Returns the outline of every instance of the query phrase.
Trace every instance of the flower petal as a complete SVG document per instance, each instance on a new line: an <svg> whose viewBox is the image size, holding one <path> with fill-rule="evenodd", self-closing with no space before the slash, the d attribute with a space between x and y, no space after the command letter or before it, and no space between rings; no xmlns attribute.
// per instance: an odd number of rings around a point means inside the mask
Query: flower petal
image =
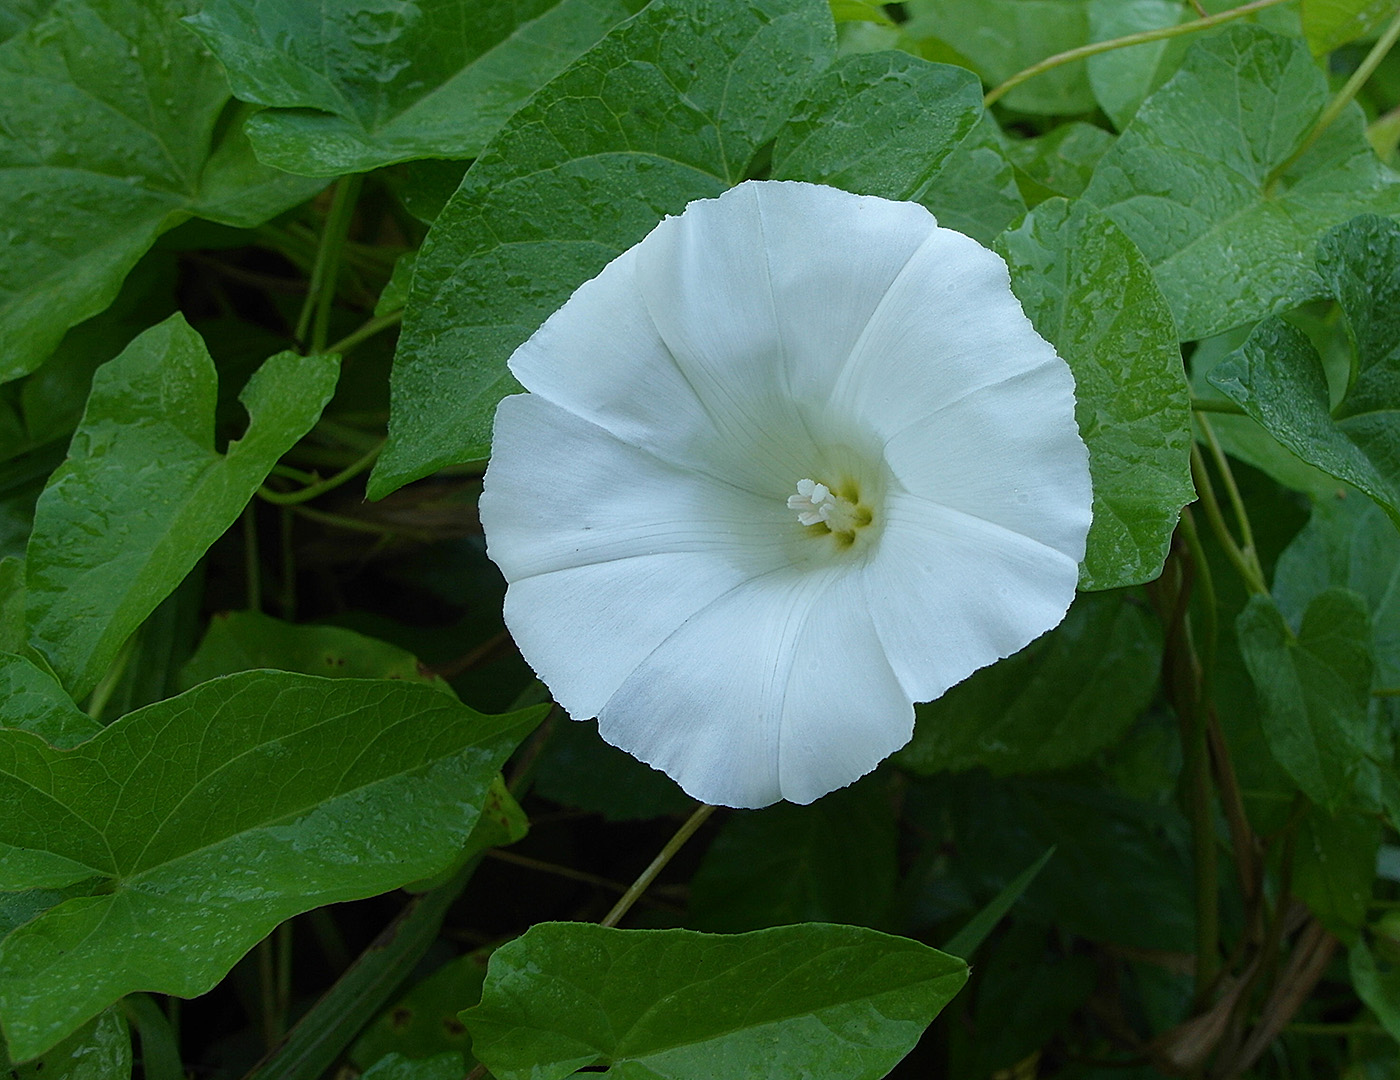
<svg viewBox="0 0 1400 1080"><path fill-rule="evenodd" d="M1010 289L1008 267L997 255L962 234L941 228L928 235L889 288L836 383L828 411L837 417L857 417L884 440L978 389L1004 381L1044 363L1061 363L1051 346L1036 333Z"/></svg>
<svg viewBox="0 0 1400 1080"><path fill-rule="evenodd" d="M975 391L893 436L885 447L885 460L898 482L911 494L999 525L1063 552L1077 563L1083 559L1092 498L1088 456L1074 421L1074 381L1066 365L1056 359L999 383Z"/></svg>
<svg viewBox="0 0 1400 1080"><path fill-rule="evenodd" d="M628 559L577 566L518 580L508 587L504 608L505 622L524 657L570 716L580 720L596 717L618 689L640 665L697 612L748 580L746 571L707 552L664 552Z"/></svg>
<svg viewBox="0 0 1400 1080"><path fill-rule="evenodd" d="M911 700L930 701L976 670L1012 654L1061 621L1074 596L1078 573L1077 559L995 523L897 491L887 497L884 508L885 522L875 554L863 571L866 599L890 664Z"/></svg>
<svg viewBox="0 0 1400 1080"><path fill-rule="evenodd" d="M636 283L637 246L611 261L598 276L583 284L509 359L510 370L526 389L615 434L619 439L673 461L706 460L700 448L714 440L714 423L671 355L652 322Z"/></svg>
<svg viewBox="0 0 1400 1080"><path fill-rule="evenodd" d="M669 774L694 798L721 805L757 808L784 798L805 804L858 778L907 741L912 732L913 710L886 660L871 618L860 603L860 582L843 569L807 573L784 571L745 583L696 614L637 668L598 715L603 738Z"/></svg>
<svg viewBox="0 0 1400 1080"><path fill-rule="evenodd" d="M520 394L501 401L496 417L493 452L479 506L490 554L509 582L560 569L663 552L703 552L735 565L747 578L783 564L783 553L773 536L797 531L794 517L779 500L761 498L702 474L666 463L540 397Z"/></svg>
<svg viewBox="0 0 1400 1080"><path fill-rule="evenodd" d="M821 412L853 346L907 260L936 226L932 215L916 204L897 203L798 182L749 182L715 199L693 201L681 215L667 219L580 289L511 357L510 369L525 387L668 461L688 464L772 498L812 470L813 440L806 414Z"/></svg>
<svg viewBox="0 0 1400 1080"><path fill-rule="evenodd" d="M706 399L731 398L762 410L758 418L797 405L823 405L865 327L901 270L937 225L931 213L916 204L855 195L833 188L797 182L745 182L716 199L693 202L681 216L664 221L639 247L639 283L660 333L689 379Z"/></svg>

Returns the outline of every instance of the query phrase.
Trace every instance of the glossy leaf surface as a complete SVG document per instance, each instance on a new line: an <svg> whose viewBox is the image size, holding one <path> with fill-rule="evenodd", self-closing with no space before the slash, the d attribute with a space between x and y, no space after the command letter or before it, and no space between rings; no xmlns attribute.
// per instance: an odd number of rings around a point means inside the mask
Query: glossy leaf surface
<svg viewBox="0 0 1400 1080"><path fill-rule="evenodd" d="M1038 206L1020 227L1002 236L998 246L1011 265L1013 287L1039 333L1053 344L1070 366L1076 381L1076 420L1089 451L1094 493L1093 518L1080 580L1081 588L1100 589L1138 583L1158 576L1181 507L1195 496L1189 473L1189 398L1171 314L1141 253L1118 226L1094 210L1056 200Z"/></svg>
<svg viewBox="0 0 1400 1080"><path fill-rule="evenodd" d="M434 225L416 265L394 372L389 444L375 468L369 493L376 498L445 464L485 457L496 403L519 388L504 366L510 354L578 285L692 199L715 196L742 180L759 147L774 137L810 82L831 61L834 33L826 0L746 0L742 2L659 0L599 43L516 113L472 166Z"/></svg>
<svg viewBox="0 0 1400 1080"><path fill-rule="evenodd" d="M543 923L494 952L480 1006L464 1013L476 1054L499 1080L557 1080L593 1064L605 1064L618 1074L704 1080L717 1076L760 1076L781 1080L817 1075L829 1080L877 1080L907 1053L930 1020L952 999L968 976L965 962L914 942L852 927L809 923L726 937L683 930L626 931L585 924Z"/></svg>
<svg viewBox="0 0 1400 1080"><path fill-rule="evenodd" d="M0 944L0 1014L12 1053L24 1058L43 1052L109 1003L136 989L191 997L204 992L279 921L314 907L385 891L443 870L475 826L489 787L506 756L539 718L539 711L485 717L429 687L377 680L325 680L283 673L253 672L221 679L123 717L77 748L56 751L29 731L0 730L0 812L12 823L0 863L0 889L87 884L90 895L68 898L10 933Z"/></svg>
<svg viewBox="0 0 1400 1080"><path fill-rule="evenodd" d="M310 429L334 389L339 360L331 356L303 357L284 352L266 361L239 395L250 416L247 431L222 454L215 450L214 425L218 378L202 340L178 314L146 332L97 373L84 418L70 448L68 459L51 477L37 505L27 561L27 605L31 644L43 654L76 697L92 688L126 638L191 569L210 544L231 525L279 457Z"/></svg>
<svg viewBox="0 0 1400 1080"><path fill-rule="evenodd" d="M331 177L417 158L470 158L478 154L489 137L525 98L641 5L627 0L496 0L468 3L463 0L425 0L409 5L369 5L353 0L300 5L264 0L215 0L186 21L227 68L235 95L245 101L271 107L249 120L247 133L261 161L302 175Z"/></svg>
<svg viewBox="0 0 1400 1080"><path fill-rule="evenodd" d="M1175 315L1181 340L1202 338L1292 306L1321 292L1321 281L1311 267L1312 249L1324 231L1367 209L1382 214L1400 213L1400 176L1380 164L1364 136L1361 111L1349 107L1296 162L1290 162L1330 97L1325 80L1303 43L1252 26L1233 24L1225 31L1194 43L1177 74L1145 102L1112 150L1102 158L1084 197L1115 220L1144 253Z"/></svg>

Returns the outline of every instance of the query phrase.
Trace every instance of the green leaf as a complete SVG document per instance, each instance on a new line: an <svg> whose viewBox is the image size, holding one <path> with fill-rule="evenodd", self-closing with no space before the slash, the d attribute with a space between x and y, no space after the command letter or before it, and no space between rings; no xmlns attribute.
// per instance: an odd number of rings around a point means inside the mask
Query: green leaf
<svg viewBox="0 0 1400 1080"><path fill-rule="evenodd" d="M107 1009L81 1028L38 1057L17 1066L10 1065L3 1044L0 1044L0 1069L5 1069L6 1080L125 1080L132 1075L132 1046L127 1024L116 1008Z"/></svg>
<svg viewBox="0 0 1400 1080"><path fill-rule="evenodd" d="M0 387L0 394L12 397L16 424L0 438L0 460L69 438L80 420L95 370L116 356L135 336L169 315L175 309L176 259L170 252L153 251L140 261L126 279L111 307L71 328L48 359L26 377Z"/></svg>
<svg viewBox="0 0 1400 1080"><path fill-rule="evenodd" d="M1365 923L1374 880L1381 837L1381 820L1373 814L1343 812L1333 816L1313 807L1300 825L1295 848L1292 884L1293 894L1307 905L1327 929L1348 944L1356 942Z"/></svg>
<svg viewBox="0 0 1400 1080"><path fill-rule="evenodd" d="M959 0L906 0L904 6L910 17L903 29L911 38L936 37L967 59L989 88L997 85L1012 75L1051 55L1086 44L1090 39L1086 4L1081 0L982 0L978 4ZM1009 92L1003 100L1006 106L1017 111L1053 115L1073 115L1093 111L1095 104L1082 63L1057 67Z"/></svg>
<svg viewBox="0 0 1400 1080"><path fill-rule="evenodd" d="M291 624L258 612L238 611L214 616L198 649L181 671L180 688L185 689L223 675L260 668L269 668L337 678L375 678L423 682L451 694L446 682L425 669L410 652L341 627Z"/></svg>
<svg viewBox="0 0 1400 1080"><path fill-rule="evenodd" d="M52 6L54 0L6 0L0 7L0 44L21 32L42 15Z"/></svg>
<svg viewBox="0 0 1400 1080"><path fill-rule="evenodd" d="M1189 397L1172 317L1142 254L1113 222L1084 204L1051 200L1038 206L1016 230L1004 234L997 246L1011 266L1012 286L1039 333L1048 339L1070 366L1076 381L1076 419L1089 451L1094 493L1093 518L1079 587L1101 589L1148 581L1159 575L1181 507L1195 497L1188 464L1191 442Z"/></svg>
<svg viewBox="0 0 1400 1080"><path fill-rule="evenodd" d="M932 63L902 52L889 51L843 56L819 78L779 132L773 154L772 178L824 183L853 192L900 200L920 198L950 152L967 136L982 114L980 84L967 69Z"/></svg>
<svg viewBox="0 0 1400 1080"><path fill-rule="evenodd" d="M0 47L0 221L6 222L0 251L0 339L6 342L0 383L30 372L56 347L67 328L103 310L113 299L127 273L160 234L193 214L240 226L253 226L313 195L320 185L257 165L238 125L218 124L229 96L221 68L177 20L192 7L186 0L58 0L46 14Z"/></svg>
<svg viewBox="0 0 1400 1080"><path fill-rule="evenodd" d="M1213 369L1209 380L1300 459L1354 485L1379 502L1400 525L1400 313L1400 224L1374 215L1362 215L1329 232L1317 246L1317 271L1342 308L1352 349L1344 393L1334 395L1322 363L1311 341L1298 329L1275 318L1260 324L1242 346Z"/></svg>
<svg viewBox="0 0 1400 1080"><path fill-rule="evenodd" d="M417 158L475 158L493 132L534 91L641 6L640 0L480 0L465 9L460 0L422 0L410 6L338 0L314 4L291 4L261 0L216 0L185 20L226 68L235 94L244 101L271 107L251 118L246 129L261 162L305 176L332 177Z"/></svg>
<svg viewBox="0 0 1400 1080"><path fill-rule="evenodd" d="M1057 852L1028 887L1017 909L1038 924L1055 924L1071 934L1133 948L1190 951L1193 921L1187 823L1177 810L1154 793L1151 803L1105 790L1048 779L995 780L980 771L920 781L913 814L958 855L944 869L966 891L955 913L971 916L1053 846ZM933 916L946 919L955 912L944 909Z"/></svg>
<svg viewBox="0 0 1400 1080"><path fill-rule="evenodd" d="M1354 801L1353 787L1359 769L1373 749L1374 738L1367 721L1372 672L1369 617L1363 600L1346 589L1332 589L1317 596L1308 606L1296 637L1270 597L1253 596L1235 624L1240 651L1256 688L1265 738L1275 758L1311 800L1332 811Z"/></svg>
<svg viewBox="0 0 1400 1080"><path fill-rule="evenodd" d="M1116 221L1145 254L1173 310L1182 341L1206 337L1287 308L1321 292L1321 281L1308 265L1313 246L1325 230L1362 212L1400 213L1400 177L1380 164L1365 138L1360 108L1349 106L1305 154L1275 179L1271 178L1308 136L1330 97L1326 80L1302 42L1252 26L1236 24L1193 45L1177 73L1146 101L1114 147L1101 160L1084 196Z"/></svg>
<svg viewBox="0 0 1400 1080"><path fill-rule="evenodd" d="M0 652L19 652L27 641L27 628L25 618L25 608L24 559L14 556L0 557Z"/></svg>
<svg viewBox="0 0 1400 1080"><path fill-rule="evenodd" d="M1189 42L1177 38L1150 42L1101 53L1087 60L1088 79L1096 101L1120 131L1126 127L1144 100L1177 66ZM1091 41L1105 41L1148 30L1172 26L1187 20L1191 14L1188 7L1174 0L1088 0L1088 13Z"/></svg>
<svg viewBox="0 0 1400 1080"><path fill-rule="evenodd" d="M1400 524L1400 464L1389 457L1389 443L1400 435L1400 420L1394 408L1357 417L1334 416L1328 406L1328 388L1318 354L1305 334L1280 318L1272 317L1258 325L1241 348L1221 362L1210 375L1210 381L1282 444L1304 461L1341 480L1350 483L1373 498Z"/></svg>
<svg viewBox="0 0 1400 1080"><path fill-rule="evenodd" d="M484 953L461 956L449 961L415 985L370 1025L351 1049L350 1057L362 1066L378 1061L390 1054L402 1054L408 1058L422 1059L445 1053L452 1053L457 1070L449 1080L459 1080L474 1064L466 1028L457 1018L457 1013L478 1003L486 973L486 957Z"/></svg>
<svg viewBox="0 0 1400 1080"><path fill-rule="evenodd" d="M61 902L0 941L0 1016L13 1053L28 1057L44 1051L102 1008L134 989L193 997L210 989L246 951L282 920L320 905L374 895L437 872L450 863L475 825L489 786L503 761L540 717L540 709L498 717L483 716L427 686L376 680L327 680L284 673L254 672L220 679L123 717L88 741L67 751L50 748L29 731L0 731L0 792L10 848L0 867L0 889L26 888L37 873L70 866L69 880L96 879L96 895Z"/></svg>
<svg viewBox="0 0 1400 1080"><path fill-rule="evenodd" d="M996 775L1048 771L1077 765L1117 742L1151 701L1161 652L1160 632L1129 594L1080 595L1062 624L1015 655L974 674L934 702L917 705L914 738L895 758L901 766L921 774L962 771L983 766Z"/></svg>
<svg viewBox="0 0 1400 1080"><path fill-rule="evenodd" d="M461 1057L456 1054L442 1054L428 1058L408 1058L396 1053L391 1053L377 1061L373 1066L361 1074L363 1080L459 1080L463 1073Z"/></svg>
<svg viewBox="0 0 1400 1080"><path fill-rule="evenodd" d="M1302 30L1313 55L1321 56L1344 44L1373 33L1395 10L1394 0L1302 0Z"/></svg>
<svg viewBox="0 0 1400 1080"><path fill-rule="evenodd" d="M334 388L339 359L332 356L301 357L286 352L268 359L239 395L251 417L246 433L221 456L214 450L213 422L218 380L204 343L178 314L139 336L127 349L97 372L83 422L74 437L67 461L54 473L39 500L27 558L28 616L32 645L47 658L75 698L93 687L127 637L184 577L208 548L234 521L277 460L312 427Z"/></svg>
<svg viewBox="0 0 1400 1080"><path fill-rule="evenodd" d="M600 814L608 821L648 819L675 813L688 813L695 804L670 777L603 741L598 733L596 722L561 719L542 752L533 789L541 796L569 806Z"/></svg>
<svg viewBox="0 0 1400 1080"><path fill-rule="evenodd" d="M102 725L77 708L71 699L54 677L23 657L0 653L0 728L17 729L33 732L55 747L68 748L85 741L103 730Z"/></svg>
<svg viewBox="0 0 1400 1080"><path fill-rule="evenodd" d="M760 811L739 811L730 816L709 848L691 883L691 903L687 924L701 930L732 932L807 921L832 922L878 927L888 922L898 871L896 852L896 821L888 790L878 782L866 781L832 793L805 807L784 802Z"/></svg>
<svg viewBox="0 0 1400 1080"><path fill-rule="evenodd" d="M1392 963L1379 964L1363 939L1359 939L1349 947L1349 973L1357 995L1376 1016L1391 1038L1400 1041L1400 965Z"/></svg>
<svg viewBox="0 0 1400 1080"><path fill-rule="evenodd" d="M1006 153L1026 177L1021 186L1028 200L1034 195L1037 203L1056 195L1075 198L1082 194L1090 179L1096 163L1114 142L1114 137L1103 129L1089 124L1074 122L1061 125L1045 135L1029 139L1006 138ZM1029 185L1035 188L1034 192L1026 190Z"/></svg>
<svg viewBox="0 0 1400 1080"><path fill-rule="evenodd" d="M853 927L809 923L722 937L684 930L616 930L588 924L543 923L496 950L491 959L481 1005L464 1013L476 1054L499 1080L557 1080L599 1063L621 1076L711 1080L717 1076L782 1080L819 1076L826 1080L881 1078L911 1049L926 1026L959 990L968 976L965 963L915 942Z"/></svg>
<svg viewBox="0 0 1400 1080"><path fill-rule="evenodd" d="M1068 1026L1094 990L1097 981L1094 960L1087 955L1064 955L1055 947L1055 929L1029 923L1014 924L982 963L977 964L978 979L972 1003L953 1032L948 1075L962 1077L996 1077L1015 1073L1016 1064L1029 1058Z"/></svg>
<svg viewBox="0 0 1400 1080"><path fill-rule="evenodd" d="M1000 129L990 113L985 112L972 131L946 158L919 201L931 211L942 226L961 232L988 246L1009 226L1023 217L1027 208L1018 186L1013 166L1003 150Z"/></svg>
<svg viewBox="0 0 1400 1080"><path fill-rule="evenodd" d="M1376 504L1354 496L1318 503L1309 522L1280 556L1275 569L1273 594L1280 610L1291 623L1300 620L1310 600L1330 588L1345 588L1364 598L1370 614L1376 665L1375 680L1382 686L1400 686L1400 531Z"/></svg>
<svg viewBox="0 0 1400 1080"><path fill-rule="evenodd" d="M1329 502L1348 489L1346 485L1304 461L1281 443L1262 425L1250 415L1219 412L1209 415L1209 422L1221 446L1230 456L1263 472L1283 487L1304 494L1314 503ZM1193 397L1203 402L1230 403L1231 399L1214 385L1211 378L1217 368L1244 344L1253 328L1238 329L1197 343L1190 357L1190 383Z"/></svg>
<svg viewBox="0 0 1400 1080"><path fill-rule="evenodd" d="M655 0L541 90L511 118L473 165L429 233L416 264L393 376L389 441L370 478L370 496L375 499L442 466L486 456L496 403L519 388L504 366L509 356L575 288L652 229L661 218L696 198L715 196L744 179L759 148L773 138L813 78L831 61L835 34L826 0Z"/></svg>
<svg viewBox="0 0 1400 1080"><path fill-rule="evenodd" d="M1055 853L1055 848L1051 847L1024 871L1011 881L981 910L974 915L943 947L944 952L969 959L984 940L1011 909Z"/></svg>

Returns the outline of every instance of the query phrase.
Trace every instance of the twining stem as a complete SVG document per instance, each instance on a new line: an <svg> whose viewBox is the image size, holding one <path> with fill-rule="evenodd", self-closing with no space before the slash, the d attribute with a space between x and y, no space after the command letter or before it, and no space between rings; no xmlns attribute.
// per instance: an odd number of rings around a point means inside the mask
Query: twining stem
<svg viewBox="0 0 1400 1080"><path fill-rule="evenodd" d="M1288 1L1284 0L1254 0L1254 2L1214 15L1209 15L1190 22L1136 33L1118 38L1088 44L1053 55L1015 74L987 93L984 98L984 107L989 107L1011 90L1029 79L1067 63L1117 49L1201 31Z"/></svg>
<svg viewBox="0 0 1400 1080"><path fill-rule="evenodd" d="M323 228L307 293L295 330L296 342L307 345L308 328L311 332L309 351L315 353L324 352L331 308L334 298L340 262L350 222L362 182L362 176L356 173L337 182Z"/></svg>
<svg viewBox="0 0 1400 1080"><path fill-rule="evenodd" d="M1254 834L1248 822L1238 781L1214 705L1214 682L1218 642L1218 602L1211 569L1198 533L1191 510L1188 506L1182 511L1181 532L1191 557L1200 594L1203 635L1195 718L1199 726L1192 736L1204 739L1203 751L1211 776L1193 780L1193 798L1198 785L1208 786L1212 777L1228 825L1239 887L1248 918L1255 915L1258 890L1254 856ZM1208 902L1210 911L1216 911L1213 881L1210 898L1198 894L1197 902ZM1206 817L1202 819L1202 830L1213 834L1207 800Z"/></svg>
<svg viewBox="0 0 1400 1080"><path fill-rule="evenodd" d="M1203 458L1197 445L1193 444L1191 451L1191 471L1200 502L1212 531L1225 553L1251 593L1266 596L1268 591L1260 571L1245 556L1230 534L1224 520Z"/></svg>
<svg viewBox="0 0 1400 1080"><path fill-rule="evenodd" d="M1284 161L1269 172L1264 184L1266 194L1281 177L1309 151L1349 104L1376 69L1400 36L1400 6L1380 37L1353 74L1320 115L1306 137Z"/></svg>
<svg viewBox="0 0 1400 1080"><path fill-rule="evenodd" d="M111 700L135 652L137 641L137 635L134 631L124 642L110 666L91 693L85 711L90 718L100 721L102 714Z"/></svg>
<svg viewBox="0 0 1400 1080"><path fill-rule="evenodd" d="M1373 696L1388 697L1400 696L1400 686L1395 687L1383 687L1375 689L1371 692Z"/></svg>
<svg viewBox="0 0 1400 1080"><path fill-rule="evenodd" d="M701 804L682 825L600 922L603 927L615 927L651 884L660 872L716 809L715 805ZM483 1080L491 1074L484 1064L479 1063L466 1075L465 1080Z"/></svg>
<svg viewBox="0 0 1400 1080"><path fill-rule="evenodd" d="M1203 1005L1219 969L1218 858L1215 844L1209 752L1207 738L1207 704L1204 698L1202 672L1192 638L1189 602L1197 568L1204 563L1203 552L1191 518L1183 513L1181 535L1187 546L1186 557L1175 560L1179 573L1169 607L1164 605L1167 635L1164 668L1171 700L1180 720L1186 807L1191 830L1195 921L1195 991L1198 1004ZM1215 631L1208 629L1207 637L1213 657ZM1208 608L1213 611L1214 590L1211 584Z"/></svg>
<svg viewBox="0 0 1400 1080"><path fill-rule="evenodd" d="M289 492L278 492L263 486L258 489L258 495L266 501L278 505L294 505L309 501L337 488L369 468L380 454L384 446L383 440L344 469L329 478L308 485L298 490Z"/></svg>
<svg viewBox="0 0 1400 1080"><path fill-rule="evenodd" d="M1263 572L1258 559L1257 550L1249 517L1227 457L1224 453L1207 417L1199 415L1196 422L1205 436L1217 469L1220 474L1240 532L1243 556L1247 559L1262 582Z"/></svg>
<svg viewBox="0 0 1400 1080"><path fill-rule="evenodd" d="M600 922L603 927L615 927L622 918L694 832L711 816L717 807L707 804L701 804L678 830Z"/></svg>
<svg viewBox="0 0 1400 1080"><path fill-rule="evenodd" d="M328 346L325 351L331 353L343 353L347 352L362 342L386 329L393 327L402 321L403 311L399 310L385 315L372 318L343 338Z"/></svg>

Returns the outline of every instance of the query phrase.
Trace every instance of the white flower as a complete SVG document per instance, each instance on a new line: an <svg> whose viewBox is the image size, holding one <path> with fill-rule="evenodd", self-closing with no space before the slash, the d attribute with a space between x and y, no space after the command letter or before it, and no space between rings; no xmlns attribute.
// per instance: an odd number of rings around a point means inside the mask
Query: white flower
<svg viewBox="0 0 1400 1080"><path fill-rule="evenodd" d="M1091 515L1087 454L1074 422L1073 376L1020 310L1001 259L919 207L803 183L751 181L667 219L578 290L511 358L509 368L530 393L501 401L480 509L490 554L509 581L504 617L524 656L573 718L597 717L603 738L669 774L692 796L708 803L758 808L783 798L805 804L862 776L910 739L914 701L931 700L976 670L1018 650L1061 620L1073 596Z"/></svg>

